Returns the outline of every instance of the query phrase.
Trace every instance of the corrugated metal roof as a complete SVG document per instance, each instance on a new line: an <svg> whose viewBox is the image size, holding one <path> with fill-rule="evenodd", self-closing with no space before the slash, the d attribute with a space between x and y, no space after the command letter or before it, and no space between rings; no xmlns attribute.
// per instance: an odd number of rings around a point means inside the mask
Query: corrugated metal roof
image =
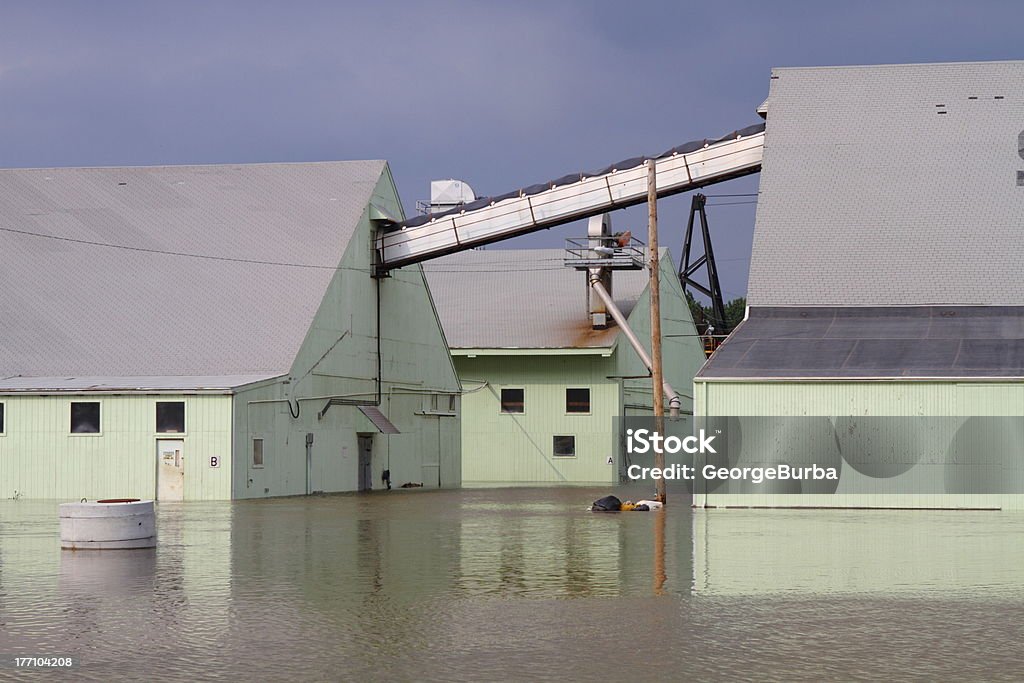
<svg viewBox="0 0 1024 683"><path fill-rule="evenodd" d="M593 330L587 311L587 293L586 274L563 266L565 251L561 249L533 249L523 250L494 249L467 251L423 263L444 333L451 348L523 348L527 349L608 348L614 344L618 329ZM613 297L627 317L648 285L647 270L620 270L613 273ZM668 258L667 250L662 250L663 258Z"/></svg>
<svg viewBox="0 0 1024 683"><path fill-rule="evenodd" d="M0 392L37 392L60 391L91 392L134 391L226 391L238 387L273 378L276 375L185 376L77 377L12 377L0 378Z"/></svg>
<svg viewBox="0 0 1024 683"><path fill-rule="evenodd" d="M1013 305L1024 304L1024 279L1020 275L1024 252L1021 230L1024 219L1024 161L1019 154L1024 118L1024 61L1009 62L774 69L767 104L768 119L748 295L751 306Z"/></svg>
<svg viewBox="0 0 1024 683"><path fill-rule="evenodd" d="M288 371L336 267L386 165L384 161L114 168L0 169L0 229L0 269L4 293L0 300L0 375L109 377L170 376L278 375ZM29 236L9 230L132 247L134 251ZM206 255L237 260L227 261L167 255L159 251ZM325 266L313 268L261 264L257 261Z"/></svg>
<svg viewBox="0 0 1024 683"><path fill-rule="evenodd" d="M751 308L749 317L733 333L698 373L697 379L784 378L804 379L953 378L1024 377L1024 307L947 306L943 307L779 307Z"/></svg>

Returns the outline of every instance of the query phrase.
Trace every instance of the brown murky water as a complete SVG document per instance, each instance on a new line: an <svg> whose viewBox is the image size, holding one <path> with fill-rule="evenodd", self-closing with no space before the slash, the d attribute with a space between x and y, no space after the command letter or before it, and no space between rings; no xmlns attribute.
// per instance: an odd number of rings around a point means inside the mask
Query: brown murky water
<svg viewBox="0 0 1024 683"><path fill-rule="evenodd" d="M58 548L56 502L0 501L0 655L70 654L82 660L74 672L18 672L0 668L0 677L94 680L562 680L566 681L908 679L1017 680L1024 678L1020 645L1024 631L1024 515L1011 513L876 511L694 511L680 504L659 513L591 514L586 504L607 492L580 488L415 492L158 506L159 547L154 551L69 552Z"/></svg>

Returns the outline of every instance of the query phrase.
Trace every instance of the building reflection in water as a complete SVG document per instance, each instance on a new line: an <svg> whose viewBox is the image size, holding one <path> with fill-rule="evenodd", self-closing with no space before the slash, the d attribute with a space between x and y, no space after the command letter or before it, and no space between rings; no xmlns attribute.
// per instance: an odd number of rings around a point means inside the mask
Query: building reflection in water
<svg viewBox="0 0 1024 683"><path fill-rule="evenodd" d="M951 593L982 590L993 595L1002 591L1019 594L1024 588L1024 544L1018 542L1024 532L1024 514L977 511L881 510L729 510L696 510L692 516L694 569L693 586L694 593L717 595L872 593L903 594L926 592Z"/></svg>
<svg viewBox="0 0 1024 683"><path fill-rule="evenodd" d="M515 652L544 645L545 666L559 668L567 647L589 642L591 662L621 661L623 632L654 649L636 651L631 671L665 655L665 643L675 642L678 665L690 664L712 631L724 642L753 637L780 638L805 614L833 615L837 595L864 627L849 634L874 648L876 621L904 596L917 598L918 627L931 640L947 633L946 611L947 599L965 600L967 614L988 613L989 598L1007 596L1002 605L1016 605L1023 593L1024 515L980 512L795 510L693 510L673 499L664 513L590 513L585 508L601 491L569 489L554 490L443 491L160 506L158 513L159 547L154 551L62 553L57 535L56 505L0 501L0 639L10 651L59 652L82 657L81 677L97 680L144 677L147 671L184 679L202 678L212 660L237 677L274 680L309 677L359 679L433 677L457 664L469 679L486 660L497 678L514 678L524 665Z"/></svg>

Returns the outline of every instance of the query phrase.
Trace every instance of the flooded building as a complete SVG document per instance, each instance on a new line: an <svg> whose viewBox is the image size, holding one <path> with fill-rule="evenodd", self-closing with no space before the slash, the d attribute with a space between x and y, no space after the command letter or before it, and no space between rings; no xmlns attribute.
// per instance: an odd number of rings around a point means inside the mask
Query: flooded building
<svg viewBox="0 0 1024 683"><path fill-rule="evenodd" d="M590 314L586 274L565 265L565 249L494 250L467 251L425 263L426 272L464 393L462 399L462 476L464 485L496 486L500 485L618 483L621 467L617 416L652 414L652 391L648 371L619 328L611 320L597 328ZM669 254L662 250L661 278L665 376L682 396L681 412L692 411L688 388L705 357ZM646 270L616 270L610 277L612 296L640 340L649 340L650 318L648 276Z"/></svg>
<svg viewBox="0 0 1024 683"><path fill-rule="evenodd" d="M717 416L818 416L831 420L836 433L818 456L841 469L839 482L813 496L799 482L786 488L763 487L764 496L706 493L703 504L1020 508L1024 485L1024 380L1024 239L1024 61L774 69L768 97L760 111L767 118L746 319L695 378L695 401L698 414ZM933 419L928 425L890 422L871 447L850 458L843 439L856 433L849 419L912 416ZM781 460L798 443L790 438L765 447L756 457Z"/></svg>
<svg viewBox="0 0 1024 683"><path fill-rule="evenodd" d="M458 407L459 384L419 265L374 278L372 240L377 222L400 219L403 211L385 161L352 162L124 168L17 169L0 171L0 268L4 274L0 337L0 497L63 499L130 497L182 500L243 498L382 488L386 472L394 485L457 486L460 481Z"/></svg>

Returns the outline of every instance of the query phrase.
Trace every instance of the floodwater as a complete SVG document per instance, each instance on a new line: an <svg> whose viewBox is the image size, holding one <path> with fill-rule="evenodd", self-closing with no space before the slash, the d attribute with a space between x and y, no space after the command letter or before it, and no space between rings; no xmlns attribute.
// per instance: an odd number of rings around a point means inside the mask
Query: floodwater
<svg viewBox="0 0 1024 683"><path fill-rule="evenodd" d="M81 663L73 672L0 671L0 679L151 680L489 680L632 681L673 680L1018 680L1024 677L1024 514L1004 512L721 510L692 510L680 499L664 513L589 514L585 507L608 490L560 489L410 491L242 502L159 505L159 547L151 551L63 551L59 548L56 502L0 501L0 655L75 655Z"/></svg>

